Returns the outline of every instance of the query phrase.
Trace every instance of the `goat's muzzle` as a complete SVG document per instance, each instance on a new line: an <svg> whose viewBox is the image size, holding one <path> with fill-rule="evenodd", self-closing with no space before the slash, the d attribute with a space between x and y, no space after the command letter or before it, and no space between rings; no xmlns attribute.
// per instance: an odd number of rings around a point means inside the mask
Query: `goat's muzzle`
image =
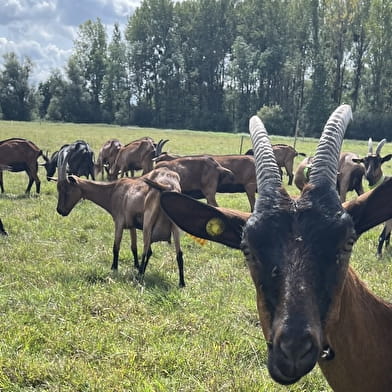
<svg viewBox="0 0 392 392"><path fill-rule="evenodd" d="M274 338L273 342L268 345L268 367L271 377L277 382L283 385L289 385L295 383L302 377L313 369L317 362L320 356L320 348L317 340L310 332L304 332L302 335L285 332L283 332Z"/></svg>
<svg viewBox="0 0 392 392"><path fill-rule="evenodd" d="M64 217L69 215L69 211L62 210L60 207L57 207L57 210L58 214L59 214Z"/></svg>

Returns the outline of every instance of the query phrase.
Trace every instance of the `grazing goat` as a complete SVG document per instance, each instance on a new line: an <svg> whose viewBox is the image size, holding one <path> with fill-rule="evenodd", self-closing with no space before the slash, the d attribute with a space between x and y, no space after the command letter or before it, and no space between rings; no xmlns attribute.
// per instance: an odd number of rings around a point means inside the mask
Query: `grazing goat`
<svg viewBox="0 0 392 392"><path fill-rule="evenodd" d="M2 168L0 171L0 184L1 192L4 193L3 176L3 172L4 168L13 172L27 171L26 172L29 178L29 181L25 193L29 193L34 182L35 182L37 195L40 191L40 181L38 175L38 163L37 161L40 156L46 161L48 159L44 155L41 149L40 149L32 142L26 139L20 138L11 138L1 141L0 142L0 165Z"/></svg>
<svg viewBox="0 0 392 392"><path fill-rule="evenodd" d="M121 142L117 139L110 139L106 142L105 142L100 151L95 165L95 173L97 177L101 172L102 177L102 181L104 178L104 173L105 171L108 178L110 169L114 164L117 155L122 146Z"/></svg>
<svg viewBox="0 0 392 392"><path fill-rule="evenodd" d="M229 170L233 173L233 177L228 176L218 183L217 190L218 193L231 193L246 192L252 212L253 210L255 202L256 186L255 165L253 156L247 155L203 155L206 156L210 156L223 167ZM168 161L181 157L178 155L163 153L154 161L157 163L163 161ZM195 193L191 193L192 197L196 197ZM200 198L204 197L200 194Z"/></svg>
<svg viewBox="0 0 392 392"><path fill-rule="evenodd" d="M143 175L147 173L153 169L153 159L160 155L161 152L164 145L168 140L161 140L156 144L151 137L143 137L143 138L136 140L121 147L116 156L114 163L110 169L108 177L111 180L117 179L119 172L122 178L126 172L131 171L131 175L133 178L135 170L142 170Z"/></svg>
<svg viewBox="0 0 392 392"><path fill-rule="evenodd" d="M217 206L216 195L218 184L228 179L228 181L232 181L234 177L231 171L221 166L215 159L210 156L190 156L178 158L170 161L162 161L156 164L155 168L160 168L165 167L179 174L180 178L181 192L191 194L195 192L198 198L200 192L206 199L208 204Z"/></svg>
<svg viewBox="0 0 392 392"><path fill-rule="evenodd" d="M337 190L340 196L341 201L344 202L346 199L347 192L355 190L358 196L365 192L364 191L362 183L362 179L365 172L365 169L363 165L355 161L359 156L350 152L345 152L340 154L337 177ZM307 157L299 164L295 173L294 182L298 189L302 190L307 182L309 181L309 177L311 170L313 158L311 157Z"/></svg>
<svg viewBox="0 0 392 392"><path fill-rule="evenodd" d="M362 233L392 217L392 204L384 202L392 197L392 177L378 187L343 205L336 190L336 180L339 157L344 132L351 118L351 107L342 104L329 118L320 139L315 156L309 182L297 199L291 198L284 188L267 133L259 118L253 117L250 121L250 129L255 152L257 187L262 190L252 214L212 207L181 195L168 192L161 195L161 207L186 232L244 251L257 294L257 306L262 328L268 346L268 368L273 380L285 385L293 384L313 369L317 362L333 391L390 392L392 383L392 305L373 295L348 265L353 246Z"/></svg>
<svg viewBox="0 0 392 392"><path fill-rule="evenodd" d="M67 216L79 200L84 199L89 200L103 208L112 216L115 227L115 233L114 237L112 270L117 270L121 240L124 229L130 229L131 247L134 260L134 266L138 269L141 276L143 276L149 259L152 254L151 244L158 241L169 241L172 233L176 250L179 273L179 283L181 287L185 286L183 267L183 258L180 243L180 235L178 227L174 225L160 209L158 189L172 190L180 193L179 175L164 168L152 172L143 177L135 178L124 178L108 183L85 180L73 175L67 176L65 171L66 161L59 168L59 177L57 182L58 196L57 212L63 216ZM138 261L136 228L143 231L144 250L140 267Z"/></svg>
<svg viewBox="0 0 392 392"><path fill-rule="evenodd" d="M291 146L284 144L272 144L273 151L280 171L281 178L283 176L282 167L285 167L286 173L289 178L288 185L292 185L293 180L294 176L293 172L294 162L294 158L299 155L306 156L306 154L298 152ZM246 153L246 155L253 155L253 149L249 149Z"/></svg>
<svg viewBox="0 0 392 392"><path fill-rule="evenodd" d="M386 139L381 140L377 145L375 153L373 153L373 143L371 138L369 138L368 143L368 153L366 157L355 159L354 161L359 163L363 163L365 167L365 176L371 189L377 186L382 183L385 179L382 168L382 164L388 161L392 158L392 154L389 154L381 158L381 150L385 143L386 143ZM384 225L382 232L379 237L377 249L377 253L378 257L382 257L382 249L385 242L385 246L389 245L390 234L392 227L392 221L386 221Z"/></svg>
<svg viewBox="0 0 392 392"><path fill-rule="evenodd" d="M49 181L56 171L56 166L58 169L65 160L67 160L67 174L74 174L78 176L86 176L88 179L90 175L93 180L95 179L94 168L94 153L87 142L82 140L78 140L73 143L64 145L57 151L53 153L51 157L43 166L45 167L47 174L47 178Z"/></svg>
<svg viewBox="0 0 392 392"><path fill-rule="evenodd" d="M0 235L7 236L8 234L5 229L3 225L1 218L0 221Z"/></svg>

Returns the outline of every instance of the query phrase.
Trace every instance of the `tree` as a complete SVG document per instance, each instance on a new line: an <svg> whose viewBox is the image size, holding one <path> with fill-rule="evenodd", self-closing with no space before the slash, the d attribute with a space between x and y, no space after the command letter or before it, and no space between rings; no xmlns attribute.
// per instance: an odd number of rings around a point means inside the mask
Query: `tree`
<svg viewBox="0 0 392 392"><path fill-rule="evenodd" d="M32 113L35 104L34 97L34 89L29 86L29 78L32 68L32 62L27 56L20 63L15 52L13 52L3 55L4 61L3 69L0 73L0 102L3 119L8 120L17 120L26 121L31 120Z"/></svg>
<svg viewBox="0 0 392 392"><path fill-rule="evenodd" d="M103 84L103 80L106 73L107 57L107 41L105 29L99 17L96 22L89 20L79 27L78 36L74 43L74 52L71 57L71 61L76 63L81 72L86 89L90 95L92 121L100 122L102 117L101 108Z"/></svg>

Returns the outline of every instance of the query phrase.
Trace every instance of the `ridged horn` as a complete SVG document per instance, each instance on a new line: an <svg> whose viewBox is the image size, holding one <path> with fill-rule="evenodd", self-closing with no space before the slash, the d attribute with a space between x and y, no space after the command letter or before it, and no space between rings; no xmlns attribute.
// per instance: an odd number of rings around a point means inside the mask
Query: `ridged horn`
<svg viewBox="0 0 392 392"><path fill-rule="evenodd" d="M59 152L57 162L58 172L58 181L66 181L67 179L67 172L68 154L69 156L68 151L65 151L63 154L61 150L60 153Z"/></svg>
<svg viewBox="0 0 392 392"><path fill-rule="evenodd" d="M272 147L269 137L264 125L258 116L252 116L249 122L249 129L253 147L255 162L257 187L260 192L267 184L275 188L281 187L282 183L280 173Z"/></svg>
<svg viewBox="0 0 392 392"><path fill-rule="evenodd" d="M376 148L376 151L375 153L378 157L381 153L381 150L385 143L386 143L386 139L385 138L381 140L378 144Z"/></svg>
<svg viewBox="0 0 392 392"><path fill-rule="evenodd" d="M328 183L331 187L336 188L338 166L340 151L347 126L352 119L352 113L350 105L340 105L330 116L325 126L320 139L313 162L309 182L317 186L322 183Z"/></svg>
<svg viewBox="0 0 392 392"><path fill-rule="evenodd" d="M368 155L372 155L373 153L373 147L372 138L369 138L368 143Z"/></svg>

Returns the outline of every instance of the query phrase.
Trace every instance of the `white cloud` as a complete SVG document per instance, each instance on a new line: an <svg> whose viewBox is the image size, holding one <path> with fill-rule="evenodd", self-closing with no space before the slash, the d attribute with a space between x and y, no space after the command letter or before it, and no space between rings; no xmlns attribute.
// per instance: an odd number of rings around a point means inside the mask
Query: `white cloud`
<svg viewBox="0 0 392 392"><path fill-rule="evenodd" d="M63 70L72 51L73 43L80 25L90 19L95 21L98 17L107 28L107 33L111 35L113 23L118 22L124 29L128 18L139 4L141 0L81 0L77 1L61 0L0 0L0 64L4 63L2 55L14 51L21 60L24 56L29 56L34 64L32 80L35 85L40 81L46 80L52 70L57 68Z"/></svg>

